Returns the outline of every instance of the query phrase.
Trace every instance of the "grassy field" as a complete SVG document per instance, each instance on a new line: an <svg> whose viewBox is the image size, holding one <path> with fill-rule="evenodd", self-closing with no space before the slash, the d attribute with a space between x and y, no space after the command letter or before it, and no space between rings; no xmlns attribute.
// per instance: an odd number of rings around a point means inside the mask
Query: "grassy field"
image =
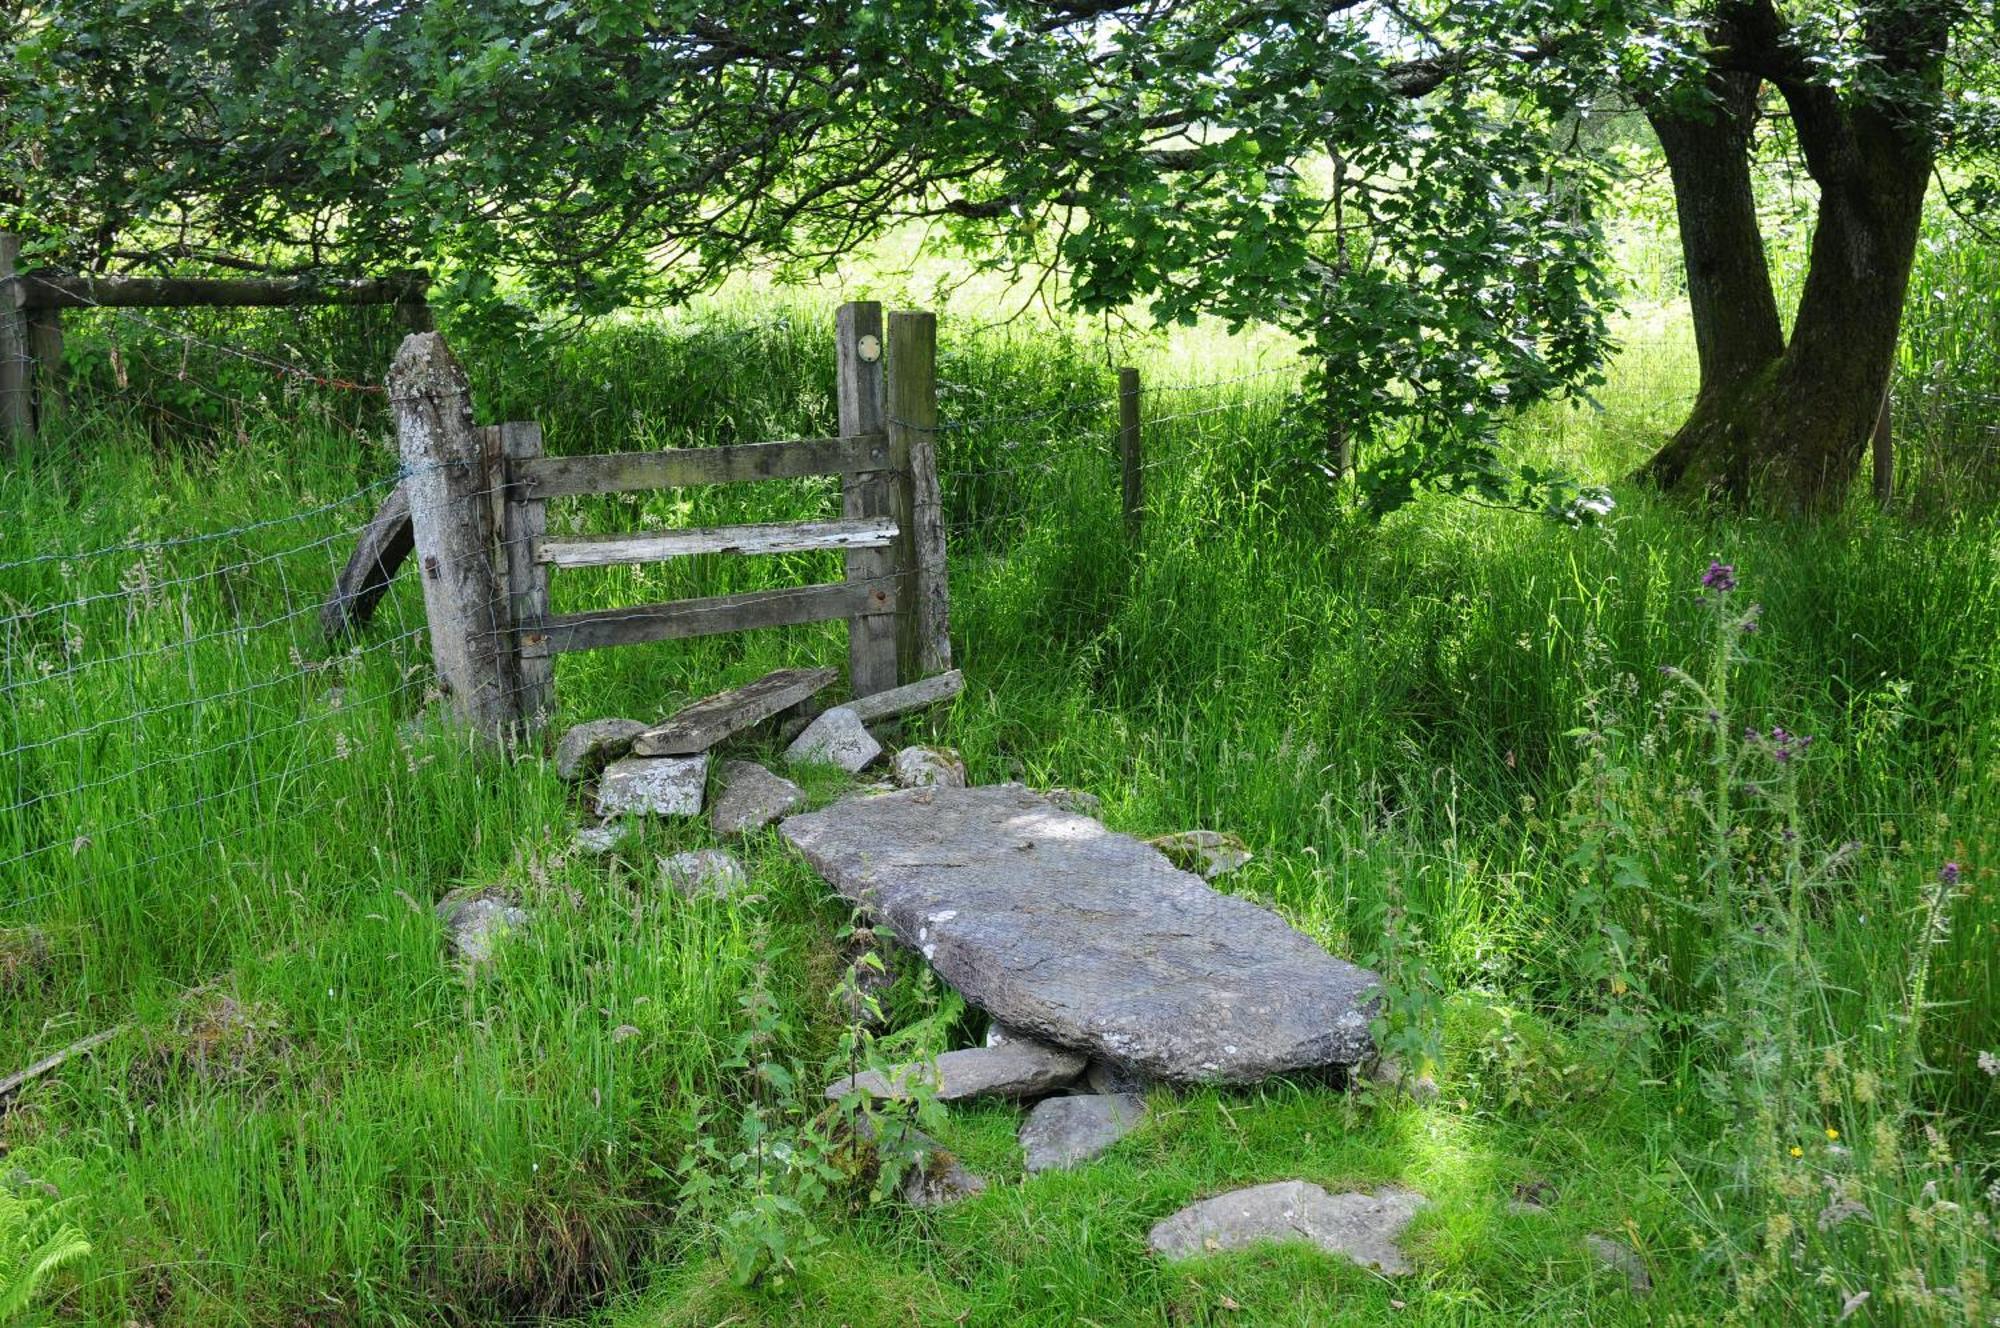
<svg viewBox="0 0 2000 1328"><path fill-rule="evenodd" d="M0 1075L92 1031L118 1035L19 1094L0 1120L8 1185L49 1182L94 1252L51 1278L31 1319L142 1325L479 1322L558 1316L627 1325L738 1323L1989 1323L2000 1089L1980 1053L2000 1051L2000 544L1992 508L1919 491L1913 508L1798 526L1676 509L1618 482L1686 407L1694 358L1672 303L1640 304L1596 404L1541 408L1519 425L1518 448L1616 487L1617 512L1587 530L1436 498L1370 525L1310 465L1275 349L1201 335L1125 347L1147 369L1150 513L1138 547L1121 533L1104 347L1081 331L948 313L941 336L942 416L942 450L963 699L903 734L959 747L975 777L1095 791L1115 829L1235 831L1258 856L1227 883L1389 978L1391 1045L1437 1066L1436 1102L1294 1084L1152 1096L1148 1126L1087 1170L1022 1179L1011 1110L953 1110L940 1136L993 1187L938 1213L867 1201L866 1177L823 1186L739 1165L746 1136L808 1140L817 1087L846 1053L836 995L846 911L770 838L746 849L757 890L736 902L686 901L656 882L657 854L708 843L705 824L661 826L611 860L576 853L572 796L538 755L484 763L430 721L421 604L407 579L347 650L318 640L316 600L394 471L376 404L116 324L72 335L77 373L101 387L0 480L6 702L0 716ZM832 423L830 310L806 298L731 297L677 322L621 322L514 359L467 347L481 419L539 418L554 453L812 435ZM1332 1185L1400 1181L1432 1199L1407 1238L1416 1273L1393 1282L1290 1248L1165 1266L1143 1252L1151 1222L1219 1187L1296 1176ZM774 667L844 658L840 626L596 653L561 664L561 720L656 715ZM551 522L575 530L823 513L831 493L805 484L578 502ZM801 557L573 576L558 609L797 582L831 569ZM535 920L476 978L448 963L431 903L457 885L515 888ZM980 1022L906 965L888 999L905 1054L975 1042ZM1908 367L1966 387L1992 349L1975 331ZM1582 1245L1595 1232L1632 1244L1655 1285L1642 1300ZM385 337L323 345L299 328L299 355L381 363ZM1934 247L1925 281L1976 281L1963 251ZM794 1257L743 1286L738 1260L783 1241ZM1711 560L1732 564L1739 589L1698 594ZM1772 728L1815 737L1801 757Z"/></svg>

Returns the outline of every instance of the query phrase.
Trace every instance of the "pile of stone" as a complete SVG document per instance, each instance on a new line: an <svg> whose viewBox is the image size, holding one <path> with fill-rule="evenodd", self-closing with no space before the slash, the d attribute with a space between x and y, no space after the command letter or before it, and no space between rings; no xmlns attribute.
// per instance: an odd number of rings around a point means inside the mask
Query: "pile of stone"
<svg viewBox="0 0 2000 1328"><path fill-rule="evenodd" d="M751 760L723 761L712 806L708 798L712 756L727 739L769 726L791 738L783 756L788 766L829 765L855 775L879 760L885 749L868 726L950 699L962 689L963 677L955 670L821 711L818 697L838 677L836 669L781 669L746 685L701 699L655 725L624 718L597 719L571 727L559 741L554 764L562 779L586 786L599 822L578 831L578 846L591 853L614 852L628 840L636 818L693 818L707 810L717 836L736 837L759 831L803 806L806 796L796 783ZM965 781L964 765L951 753L913 746L896 753L891 770L902 787Z"/></svg>

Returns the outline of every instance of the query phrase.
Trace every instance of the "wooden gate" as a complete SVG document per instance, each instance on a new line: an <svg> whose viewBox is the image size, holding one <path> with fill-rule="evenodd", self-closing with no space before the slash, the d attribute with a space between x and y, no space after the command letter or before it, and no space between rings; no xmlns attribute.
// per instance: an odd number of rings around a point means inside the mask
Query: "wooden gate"
<svg viewBox="0 0 2000 1328"><path fill-rule="evenodd" d="M565 652L837 619L848 621L850 685L858 698L950 667L944 534L935 454L935 317L928 313L892 313L885 348L880 305L850 302L837 314L838 434L831 437L646 452L555 457L544 455L540 427L530 422L471 428L468 402L448 400L465 382L441 341L406 340L391 378L412 523L438 669L462 717L496 737L519 725L538 728L554 710L554 659ZM794 522L567 537L547 534L546 504L564 497L820 476L841 477L840 516ZM814 551L841 551L845 575L834 582L566 614L551 613L550 578L559 569L641 564L702 554L753 555Z"/></svg>

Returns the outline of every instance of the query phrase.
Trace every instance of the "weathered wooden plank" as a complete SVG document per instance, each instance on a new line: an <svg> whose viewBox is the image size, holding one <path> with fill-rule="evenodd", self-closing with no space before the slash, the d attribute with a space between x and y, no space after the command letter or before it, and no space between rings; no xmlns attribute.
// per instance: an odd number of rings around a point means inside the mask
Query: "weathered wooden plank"
<svg viewBox="0 0 2000 1328"><path fill-rule="evenodd" d="M550 498L582 494L606 494L660 488L798 478L824 474L850 474L884 467L888 461L887 439L878 431L869 436L808 439L628 453L536 458L511 466L509 478L535 497Z"/></svg>
<svg viewBox="0 0 2000 1328"><path fill-rule="evenodd" d="M483 435L472 424L469 388L464 371L438 333L406 336L390 369L388 398L393 405L434 659L458 717L480 737L503 744L515 718L516 670L506 634L508 610L494 566L495 539L488 493L491 480Z"/></svg>
<svg viewBox="0 0 2000 1328"><path fill-rule="evenodd" d="M882 310L876 302L852 302L842 305L836 314L837 401L839 426L843 435L866 435L885 430ZM896 685L896 623L892 617L862 614L849 621L849 669L851 690L861 696ZM849 518L894 518L893 490L900 482L892 475L877 472L849 474L843 483L842 514ZM849 551L844 574L851 582L891 576L899 570L895 548ZM885 441L885 456L893 466L902 460L892 441Z"/></svg>
<svg viewBox="0 0 2000 1328"><path fill-rule="evenodd" d="M900 655L902 681L950 668L949 607L945 532L937 467L936 316L928 312L898 312L889 321L889 401L892 456L907 457L903 503L907 504L909 541L902 552L902 566L908 570L912 601L904 608L903 645Z"/></svg>
<svg viewBox="0 0 2000 1328"><path fill-rule="evenodd" d="M320 614L321 628L330 641L365 625L392 584L397 571L415 546L407 491L400 484L391 491L359 537L355 549L340 572Z"/></svg>
<svg viewBox="0 0 2000 1328"><path fill-rule="evenodd" d="M865 723L897 716L950 699L963 691L964 679L961 670L953 669L946 672L898 687L844 703Z"/></svg>
<svg viewBox="0 0 2000 1328"><path fill-rule="evenodd" d="M756 555L885 547L895 542L898 533L894 523L882 518L843 519L683 529L632 534L582 536L540 540L533 555L537 562L564 568L623 565L705 554Z"/></svg>
<svg viewBox="0 0 2000 1328"><path fill-rule="evenodd" d="M550 612L549 569L535 560L535 548L546 532L546 503L541 499L525 496L517 486L506 486L502 530L511 624L541 623ZM518 714L531 731L543 727L555 710L554 661L545 651L520 649L517 636ZM532 422L508 422L500 426L503 453L509 461L533 459L542 455L543 441L540 426Z"/></svg>
<svg viewBox="0 0 2000 1328"><path fill-rule="evenodd" d="M539 648L551 654L580 650L832 620L867 613L893 612L895 588L893 577L870 581L846 582L750 592L711 598L560 615L521 629L522 649Z"/></svg>
<svg viewBox="0 0 2000 1328"><path fill-rule="evenodd" d="M639 735L633 744L633 753L640 756L691 755L704 752L729 737L766 720L827 688L839 675L834 668L794 669L777 670L751 683L709 696L684 708L659 725Z"/></svg>
<svg viewBox="0 0 2000 1328"><path fill-rule="evenodd" d="M342 280L319 280L308 278L163 278L111 275L72 274L38 271L22 275L23 298L27 308L141 307L242 307L421 303L430 283L424 273L403 273L385 277Z"/></svg>

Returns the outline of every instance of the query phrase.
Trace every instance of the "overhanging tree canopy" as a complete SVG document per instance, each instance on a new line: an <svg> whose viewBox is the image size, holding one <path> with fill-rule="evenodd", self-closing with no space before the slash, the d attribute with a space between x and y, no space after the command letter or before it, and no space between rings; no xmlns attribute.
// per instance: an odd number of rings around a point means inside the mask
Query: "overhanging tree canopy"
<svg viewBox="0 0 2000 1328"><path fill-rule="evenodd" d="M1760 485L1788 506L1825 507L1843 494L1883 391L1924 188L1940 148L1979 149L1991 140L1986 52L1995 15L1953 0L1812 1L1781 11L1773 0L1320 0L1316 3L1125 0L672 4L606 0L262 0L197 11L173 0L52 0L14 19L2 117L23 221L75 262L142 264L197 260L348 270L426 264L453 275L462 297L487 297L494 271L516 272L535 303L592 312L644 297L675 298L754 258L808 260L847 251L896 218L935 218L979 261L1061 266L1071 300L1093 310L1142 302L1167 320L1206 313L1285 326L1312 348L1332 446L1362 445L1372 499L1393 506L1421 483L1519 500L1560 497L1542 476L1505 477L1492 444L1498 422L1528 402L1589 387L1608 352L1601 207L1615 179L1590 127L1606 106L1639 105L1665 145L1681 215L1702 368L1701 401L1651 473L1669 485L1742 494ZM1748 186L1762 123L1786 108L1823 203L1805 298L1789 339L1778 321Z"/></svg>

